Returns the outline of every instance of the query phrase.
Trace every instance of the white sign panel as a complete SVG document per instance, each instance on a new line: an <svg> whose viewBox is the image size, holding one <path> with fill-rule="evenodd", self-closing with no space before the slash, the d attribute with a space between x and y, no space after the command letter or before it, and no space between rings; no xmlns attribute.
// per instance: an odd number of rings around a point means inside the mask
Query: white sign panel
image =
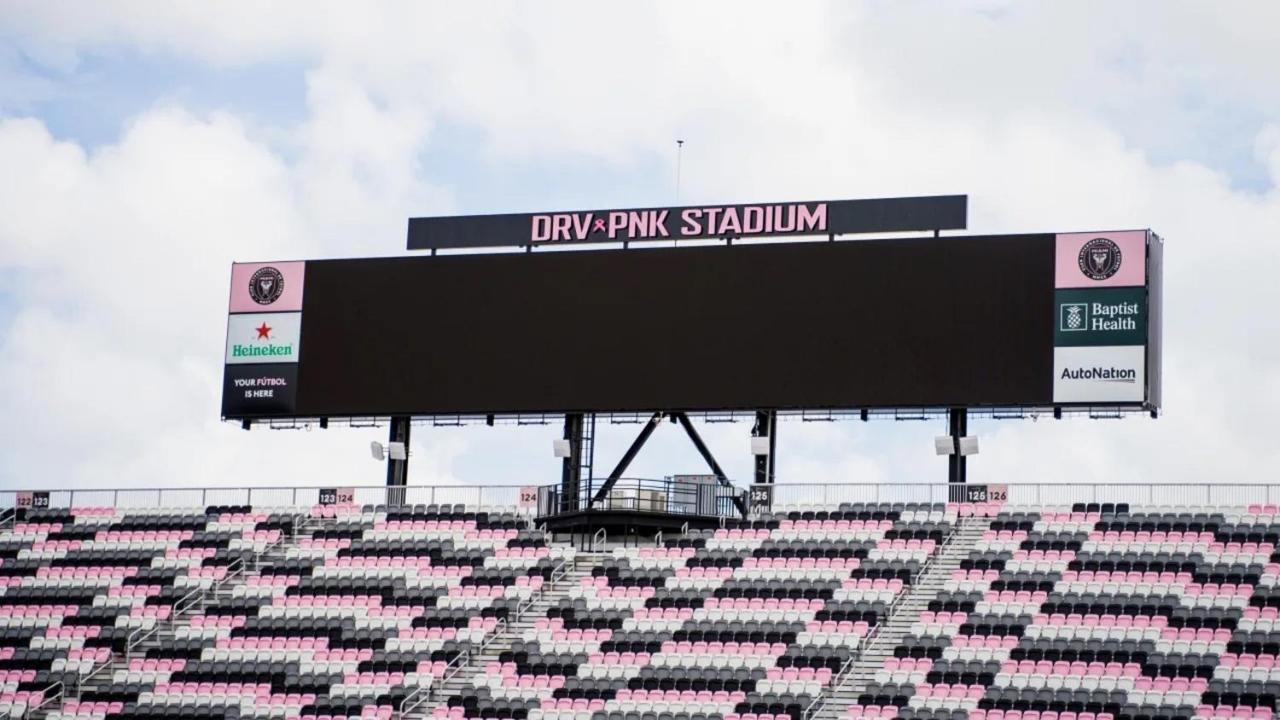
<svg viewBox="0 0 1280 720"><path fill-rule="evenodd" d="M324 488L319 491L319 505L349 504L354 502L355 491L353 487L344 487L342 488Z"/></svg>
<svg viewBox="0 0 1280 720"><path fill-rule="evenodd" d="M229 315L226 353L226 364L297 363L299 358L301 317L300 313L258 313Z"/></svg>
<svg viewBox="0 0 1280 720"><path fill-rule="evenodd" d="M1144 398L1145 378L1145 348L1141 346L1088 346L1060 347L1054 349L1054 402L1075 403L1141 402Z"/></svg>
<svg viewBox="0 0 1280 720"><path fill-rule="evenodd" d="M520 508L533 508L537 507L538 491L538 486L524 486L520 488L518 502Z"/></svg>

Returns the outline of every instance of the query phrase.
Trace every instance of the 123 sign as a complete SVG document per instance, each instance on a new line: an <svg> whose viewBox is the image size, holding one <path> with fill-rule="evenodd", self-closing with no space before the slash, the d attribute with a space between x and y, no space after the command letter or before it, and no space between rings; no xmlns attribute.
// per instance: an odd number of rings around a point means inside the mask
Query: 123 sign
<svg viewBox="0 0 1280 720"><path fill-rule="evenodd" d="M342 488L329 488L321 489L319 495L319 504L323 505L346 504L354 503L354 488L348 487Z"/></svg>
<svg viewBox="0 0 1280 720"><path fill-rule="evenodd" d="M16 494L15 508L24 509L41 509L48 508L50 504L49 492L45 491L31 492L33 491L23 491Z"/></svg>

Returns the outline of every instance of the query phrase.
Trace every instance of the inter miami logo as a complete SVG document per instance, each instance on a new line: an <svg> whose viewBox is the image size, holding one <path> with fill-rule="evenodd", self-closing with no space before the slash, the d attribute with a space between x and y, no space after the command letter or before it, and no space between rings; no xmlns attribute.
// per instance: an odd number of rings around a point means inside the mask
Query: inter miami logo
<svg viewBox="0 0 1280 720"><path fill-rule="evenodd" d="M1078 258L1078 265L1083 274L1096 281L1101 281L1110 278L1116 274L1120 268L1122 259L1120 248L1108 238L1100 237L1089 241L1081 248Z"/></svg>
<svg viewBox="0 0 1280 720"><path fill-rule="evenodd" d="M275 268L267 266L257 270L251 277L249 284L249 293L251 298L260 305L269 305L275 302L282 294L284 287L284 281L282 273Z"/></svg>

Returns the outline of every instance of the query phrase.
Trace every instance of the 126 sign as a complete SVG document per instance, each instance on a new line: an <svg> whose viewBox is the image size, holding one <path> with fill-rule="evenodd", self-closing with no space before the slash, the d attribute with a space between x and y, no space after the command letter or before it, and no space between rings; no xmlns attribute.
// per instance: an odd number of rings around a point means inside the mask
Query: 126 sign
<svg viewBox="0 0 1280 720"><path fill-rule="evenodd" d="M973 485L964 487L965 498L965 502L990 502L1003 503L1008 501L1008 485Z"/></svg>

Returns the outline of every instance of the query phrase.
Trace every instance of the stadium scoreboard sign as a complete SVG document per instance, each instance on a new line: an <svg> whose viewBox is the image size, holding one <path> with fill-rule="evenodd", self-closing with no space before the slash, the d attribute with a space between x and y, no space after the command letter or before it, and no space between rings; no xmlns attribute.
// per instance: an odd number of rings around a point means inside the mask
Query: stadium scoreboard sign
<svg viewBox="0 0 1280 720"><path fill-rule="evenodd" d="M234 408L244 408L264 416L289 416L295 411L297 396L297 380L301 346L303 295L305 280L305 262L235 264L232 269L223 389L223 416L234 416Z"/></svg>
<svg viewBox="0 0 1280 720"><path fill-rule="evenodd" d="M407 244L408 250L435 250L448 248L547 245L570 243L603 243L788 236L795 235L838 235L858 233L963 229L967 221L967 196L949 196L693 206L681 207L601 210L531 214L513 214L410 218Z"/></svg>
<svg viewBox="0 0 1280 720"><path fill-rule="evenodd" d="M1141 403L1148 400L1149 266L1147 230L1106 233L1074 233L1057 235L1055 243L1054 403ZM1160 259L1157 239L1156 261Z"/></svg>
<svg viewBox="0 0 1280 720"><path fill-rule="evenodd" d="M1147 230L1112 232L975 236L449 255L235 264L232 269L222 409L224 419L255 419L470 414L892 408L1104 406L1156 409L1160 403L1162 241ZM828 227L836 214L827 206Z"/></svg>

